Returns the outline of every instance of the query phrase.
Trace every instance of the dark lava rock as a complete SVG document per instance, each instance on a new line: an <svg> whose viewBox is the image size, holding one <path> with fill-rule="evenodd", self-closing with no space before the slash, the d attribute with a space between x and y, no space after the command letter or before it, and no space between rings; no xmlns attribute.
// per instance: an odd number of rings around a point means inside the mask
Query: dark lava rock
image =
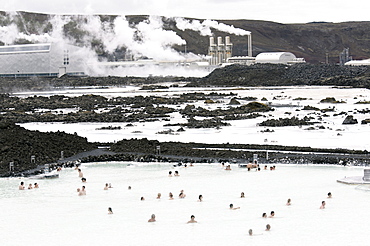
<svg viewBox="0 0 370 246"><path fill-rule="evenodd" d="M356 124L358 123L357 119L354 119L352 115L348 115L345 119L342 124Z"/></svg>
<svg viewBox="0 0 370 246"><path fill-rule="evenodd" d="M232 98L229 103L229 105L240 105L240 103L236 98Z"/></svg>
<svg viewBox="0 0 370 246"><path fill-rule="evenodd" d="M361 124L370 124L370 119L365 119L361 121Z"/></svg>
<svg viewBox="0 0 370 246"><path fill-rule="evenodd" d="M310 122L309 121L313 118L311 117L305 117L302 119L300 119L296 117L291 117L293 118L287 118L271 119L264 121L258 125L263 126L276 127L287 126L296 126L307 125L311 125L314 123Z"/></svg>

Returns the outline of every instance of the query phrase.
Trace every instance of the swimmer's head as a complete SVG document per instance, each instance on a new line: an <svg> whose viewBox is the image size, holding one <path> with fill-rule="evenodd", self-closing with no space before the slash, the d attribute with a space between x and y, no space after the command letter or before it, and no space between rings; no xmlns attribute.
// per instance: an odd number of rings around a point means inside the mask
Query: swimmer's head
<svg viewBox="0 0 370 246"><path fill-rule="evenodd" d="M151 217L152 218L154 219L155 218L155 214L152 214Z"/></svg>
<svg viewBox="0 0 370 246"><path fill-rule="evenodd" d="M196 217L193 215L191 215L191 219L194 219Z"/></svg>
<svg viewBox="0 0 370 246"><path fill-rule="evenodd" d="M253 234L253 233L252 229L249 229L249 232L248 232L251 237Z"/></svg>
<svg viewBox="0 0 370 246"><path fill-rule="evenodd" d="M267 215L268 214L264 213L262 215L263 218L267 217Z"/></svg>
<svg viewBox="0 0 370 246"><path fill-rule="evenodd" d="M229 207L232 208L233 208L233 204L230 204Z"/></svg>
<svg viewBox="0 0 370 246"><path fill-rule="evenodd" d="M267 224L266 226L266 230L270 230L271 228L270 224Z"/></svg>

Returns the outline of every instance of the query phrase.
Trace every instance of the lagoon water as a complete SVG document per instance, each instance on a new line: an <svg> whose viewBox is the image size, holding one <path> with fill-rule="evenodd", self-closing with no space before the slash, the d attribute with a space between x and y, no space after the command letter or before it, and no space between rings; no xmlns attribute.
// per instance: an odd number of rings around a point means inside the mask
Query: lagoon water
<svg viewBox="0 0 370 246"><path fill-rule="evenodd" d="M296 165L277 165L276 171L264 170L258 172L232 167L232 171L224 171L220 164L197 164L193 167L174 167L168 163L91 163L81 165L86 179L87 196L80 197L75 190L83 185L75 169L66 169L61 172L59 179L49 180L13 179L0 179L0 219L1 245L196 245L361 245L369 242L370 187L366 185L359 186L340 184L335 180L348 176L363 176L363 167ZM112 142L127 138L143 138L172 141L215 143L245 143L291 145L330 148L369 149L368 137L370 130L369 125L342 125L345 115L334 115L342 111L353 113L359 121L368 118L368 114L360 114L355 111L367 109L368 105L355 103L361 100L370 101L369 90L359 89L323 87L292 87L288 88L222 88L217 91L224 93L237 92L239 97L254 96L260 99L264 97L276 104L298 104L292 99L305 96L308 100L300 101L300 106L311 105L320 108L335 107L335 112L328 113L330 117L323 117L322 124L326 129L307 130L303 127L293 127L275 128L273 133L261 133L267 128L258 126L261 118L229 122L231 126L220 129L188 129L183 133L172 135L157 134L158 131L168 130L167 122L140 122L131 127L125 127L126 123L81 123L75 124L53 123L29 123L20 125L30 130L75 132L91 141ZM203 88L173 88L167 91L155 92L142 92L138 88L127 87L107 89L93 89L32 93L20 93L14 96L23 96L63 94L71 97L89 93L110 97L114 96L157 95L165 96L207 90ZM266 117L273 118L312 115L318 119L312 112L302 111L289 107L278 107L272 112L265 113ZM211 105L196 101L195 105L211 109L228 107L231 96ZM19 191L18 185L22 180L27 184L37 182L41 185L39 189ZM332 96L347 103L340 104L321 104L319 100ZM117 131L100 131L96 128L110 125L123 127ZM178 113L170 116L172 124L186 121ZM274 210L277 218L261 218L262 213ZM170 170L180 171L180 177L167 177ZM186 224L192 214L196 216L197 224ZM185 190L186 199L178 199L179 190ZM146 222L154 212L157 222L151 223ZM114 188L104 191L104 183L112 183ZM242 208L233 211L228 208L230 203ZM324 199L328 205L324 210L318 209ZM107 207L112 207L114 214L108 216ZM271 232L264 231L266 224L271 224ZM174 194L175 200L168 200L169 191ZM292 206L285 205L288 198L292 198ZM248 236L248 229L253 229L255 236ZM204 202L197 202L200 193L204 198ZM156 200L157 192L162 193L162 199ZM327 192L332 192L333 198L327 199ZM245 192L246 199L240 198L240 192ZM145 201L139 199L143 196Z"/></svg>
<svg viewBox="0 0 370 246"><path fill-rule="evenodd" d="M211 164L196 164L192 167L174 167L168 163L89 163L81 165L82 171L87 179L87 196L78 196L76 190L83 185L75 169L65 169L60 172L60 178L51 180L19 179L0 179L1 222L0 227L2 245L195 245L361 245L369 241L369 213L370 196L369 187L339 184L335 180L347 176L363 176L363 168L355 167L299 165L277 165L276 170L249 171L232 165L232 171L225 171L219 163ZM27 184L37 182L41 188L21 191L17 187L22 180ZM167 177L170 170L179 170L180 177ZM263 212L270 213L275 210L275 218L261 218ZM186 224L192 214L196 216L197 224ZM229 210L229 203L240 206L240 210ZM146 222L154 212L157 222L151 223ZM325 210L319 209L322 199L327 203ZM103 190L105 183L111 183L114 188ZM187 196L181 200L178 195L182 189ZM168 200L169 191L174 194L175 200ZM292 198L292 206L286 206L287 198ZM271 231L264 231L266 224L271 224ZM255 236L248 236L248 229L253 229ZM107 208L112 207L114 214L108 215ZM201 193L204 198L203 202L196 201ZM333 198L327 199L327 192L332 192ZM156 199L158 191L163 194L161 199ZM240 198L240 192L245 192L245 198Z"/></svg>

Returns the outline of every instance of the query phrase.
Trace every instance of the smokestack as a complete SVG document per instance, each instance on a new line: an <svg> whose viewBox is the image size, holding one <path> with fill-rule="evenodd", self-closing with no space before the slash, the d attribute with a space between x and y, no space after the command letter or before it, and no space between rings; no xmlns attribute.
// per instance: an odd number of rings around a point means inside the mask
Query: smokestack
<svg viewBox="0 0 370 246"><path fill-rule="evenodd" d="M231 45L230 38L231 37L227 36L225 38L225 44L227 45Z"/></svg>
<svg viewBox="0 0 370 246"><path fill-rule="evenodd" d="M211 37L209 38L210 42L210 46L214 46L215 45L214 41L214 37Z"/></svg>
<svg viewBox="0 0 370 246"><path fill-rule="evenodd" d="M253 57L252 52L252 39L251 34L252 33L248 34L248 54L246 54L250 57Z"/></svg>
<svg viewBox="0 0 370 246"><path fill-rule="evenodd" d="M222 38L223 37L218 37L218 46L222 46L223 45Z"/></svg>

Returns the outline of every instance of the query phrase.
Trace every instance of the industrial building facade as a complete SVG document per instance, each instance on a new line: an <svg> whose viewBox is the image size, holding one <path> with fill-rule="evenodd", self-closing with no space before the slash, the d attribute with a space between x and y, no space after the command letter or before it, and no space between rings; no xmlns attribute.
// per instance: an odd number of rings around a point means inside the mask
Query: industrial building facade
<svg viewBox="0 0 370 246"><path fill-rule="evenodd" d="M30 44L22 45L0 46L0 76L5 77L19 77L42 76L60 76L64 74L73 75L84 75L84 61L76 54L79 48L75 46L55 43L45 43L43 44Z"/></svg>

